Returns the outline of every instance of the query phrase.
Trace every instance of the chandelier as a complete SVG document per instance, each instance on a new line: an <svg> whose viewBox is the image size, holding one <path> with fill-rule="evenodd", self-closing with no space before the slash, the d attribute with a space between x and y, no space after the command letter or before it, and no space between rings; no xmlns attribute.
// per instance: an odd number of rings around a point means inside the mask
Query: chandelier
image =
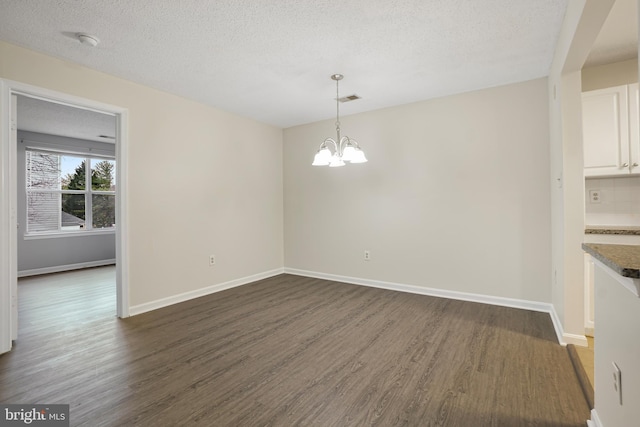
<svg viewBox="0 0 640 427"><path fill-rule="evenodd" d="M336 125L337 139L327 138L320 146L314 158L312 166L322 166L337 167L344 166L345 162L356 163L362 163L367 162L364 152L360 148L357 142L347 136L341 136L340 130L339 107L339 82L344 76L340 74L335 74L330 77L336 82Z"/></svg>

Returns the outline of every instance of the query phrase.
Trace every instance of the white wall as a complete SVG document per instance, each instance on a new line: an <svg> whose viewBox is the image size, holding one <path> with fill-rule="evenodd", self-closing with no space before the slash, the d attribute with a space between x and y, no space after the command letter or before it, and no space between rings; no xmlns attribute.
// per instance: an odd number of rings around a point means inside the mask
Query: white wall
<svg viewBox="0 0 640 427"><path fill-rule="evenodd" d="M318 145L327 137L335 135L333 120L285 129L285 264L288 268L524 300L550 302L550 224L548 103L545 79L531 81L344 117L342 121L342 133L359 140L369 159L369 163L338 168L312 167L311 162ZM371 261L363 261L364 249L371 251ZM348 103L341 109L348 114Z"/></svg>
<svg viewBox="0 0 640 427"><path fill-rule="evenodd" d="M585 197L586 201L585 218L586 225L597 225L640 226L640 176L624 176L622 177L595 178L585 179ZM594 203L590 200L589 191L597 191L599 195L598 203Z"/></svg>
<svg viewBox="0 0 640 427"><path fill-rule="evenodd" d="M12 45L0 41L0 77L125 108L129 110L129 147L128 182L118 184L127 186L129 219L129 257L130 303L134 306L283 267L282 197L282 130L191 101ZM216 254L217 265L213 268L208 266L208 254Z"/></svg>
<svg viewBox="0 0 640 427"><path fill-rule="evenodd" d="M553 305L562 325L565 342L587 345L584 335L584 257L580 246L584 238L584 184L582 142L581 99L581 69L615 0L577 0L569 2L556 48L548 80L550 123L550 173L552 233L552 261L551 276Z"/></svg>
<svg viewBox="0 0 640 427"><path fill-rule="evenodd" d="M96 235L89 234L50 238L38 238L25 240L26 224L27 219L26 208L25 175L25 147L63 150L79 153L89 153L89 149L98 150L104 154L115 155L115 148L114 144L74 139L29 132L18 131L17 158L17 213L19 226L17 235L18 239L18 275L40 271L49 271L51 267L67 266L77 264L96 263L115 260L115 232Z"/></svg>
<svg viewBox="0 0 640 427"><path fill-rule="evenodd" d="M562 116L562 163L563 167L562 190L564 201L564 245L562 253L562 261L564 265L564 326L566 334L575 335L580 341L584 336L584 301L585 297L584 288L584 255L581 248L584 237L585 224L584 177L583 171L584 167L582 139L581 76L579 72L564 73L562 80L562 87L563 96L561 101L563 105Z"/></svg>

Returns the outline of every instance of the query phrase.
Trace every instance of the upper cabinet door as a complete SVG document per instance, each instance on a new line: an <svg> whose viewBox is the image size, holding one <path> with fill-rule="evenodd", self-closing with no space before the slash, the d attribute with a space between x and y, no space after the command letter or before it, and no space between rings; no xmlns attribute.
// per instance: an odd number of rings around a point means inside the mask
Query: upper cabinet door
<svg viewBox="0 0 640 427"><path fill-rule="evenodd" d="M630 149L630 170L631 174L640 174L640 95L639 86L637 83L628 85L629 103L629 127Z"/></svg>
<svg viewBox="0 0 640 427"><path fill-rule="evenodd" d="M629 126L628 89L626 85L586 92L582 94L583 121L583 141L585 176L620 175L629 175Z"/></svg>

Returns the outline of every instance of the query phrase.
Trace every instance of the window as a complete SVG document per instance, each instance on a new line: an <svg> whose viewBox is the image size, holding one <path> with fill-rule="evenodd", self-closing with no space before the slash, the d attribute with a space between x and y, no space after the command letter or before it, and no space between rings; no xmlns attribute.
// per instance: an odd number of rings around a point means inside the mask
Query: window
<svg viewBox="0 0 640 427"><path fill-rule="evenodd" d="M102 229L113 229L116 223L115 219L116 163L114 159L87 157L79 155L27 149L26 157L27 234L87 231Z"/></svg>

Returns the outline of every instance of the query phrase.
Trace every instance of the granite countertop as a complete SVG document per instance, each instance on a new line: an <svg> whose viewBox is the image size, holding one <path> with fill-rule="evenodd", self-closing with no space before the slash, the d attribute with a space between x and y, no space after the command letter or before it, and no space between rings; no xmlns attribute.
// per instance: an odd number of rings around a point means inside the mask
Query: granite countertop
<svg viewBox="0 0 640 427"><path fill-rule="evenodd" d="M640 279L640 245L596 244L598 243L583 243L582 248L587 252L622 276L636 279Z"/></svg>
<svg viewBox="0 0 640 427"><path fill-rule="evenodd" d="M585 234L595 234L618 235L640 235L640 226L591 226L587 225L585 229Z"/></svg>

